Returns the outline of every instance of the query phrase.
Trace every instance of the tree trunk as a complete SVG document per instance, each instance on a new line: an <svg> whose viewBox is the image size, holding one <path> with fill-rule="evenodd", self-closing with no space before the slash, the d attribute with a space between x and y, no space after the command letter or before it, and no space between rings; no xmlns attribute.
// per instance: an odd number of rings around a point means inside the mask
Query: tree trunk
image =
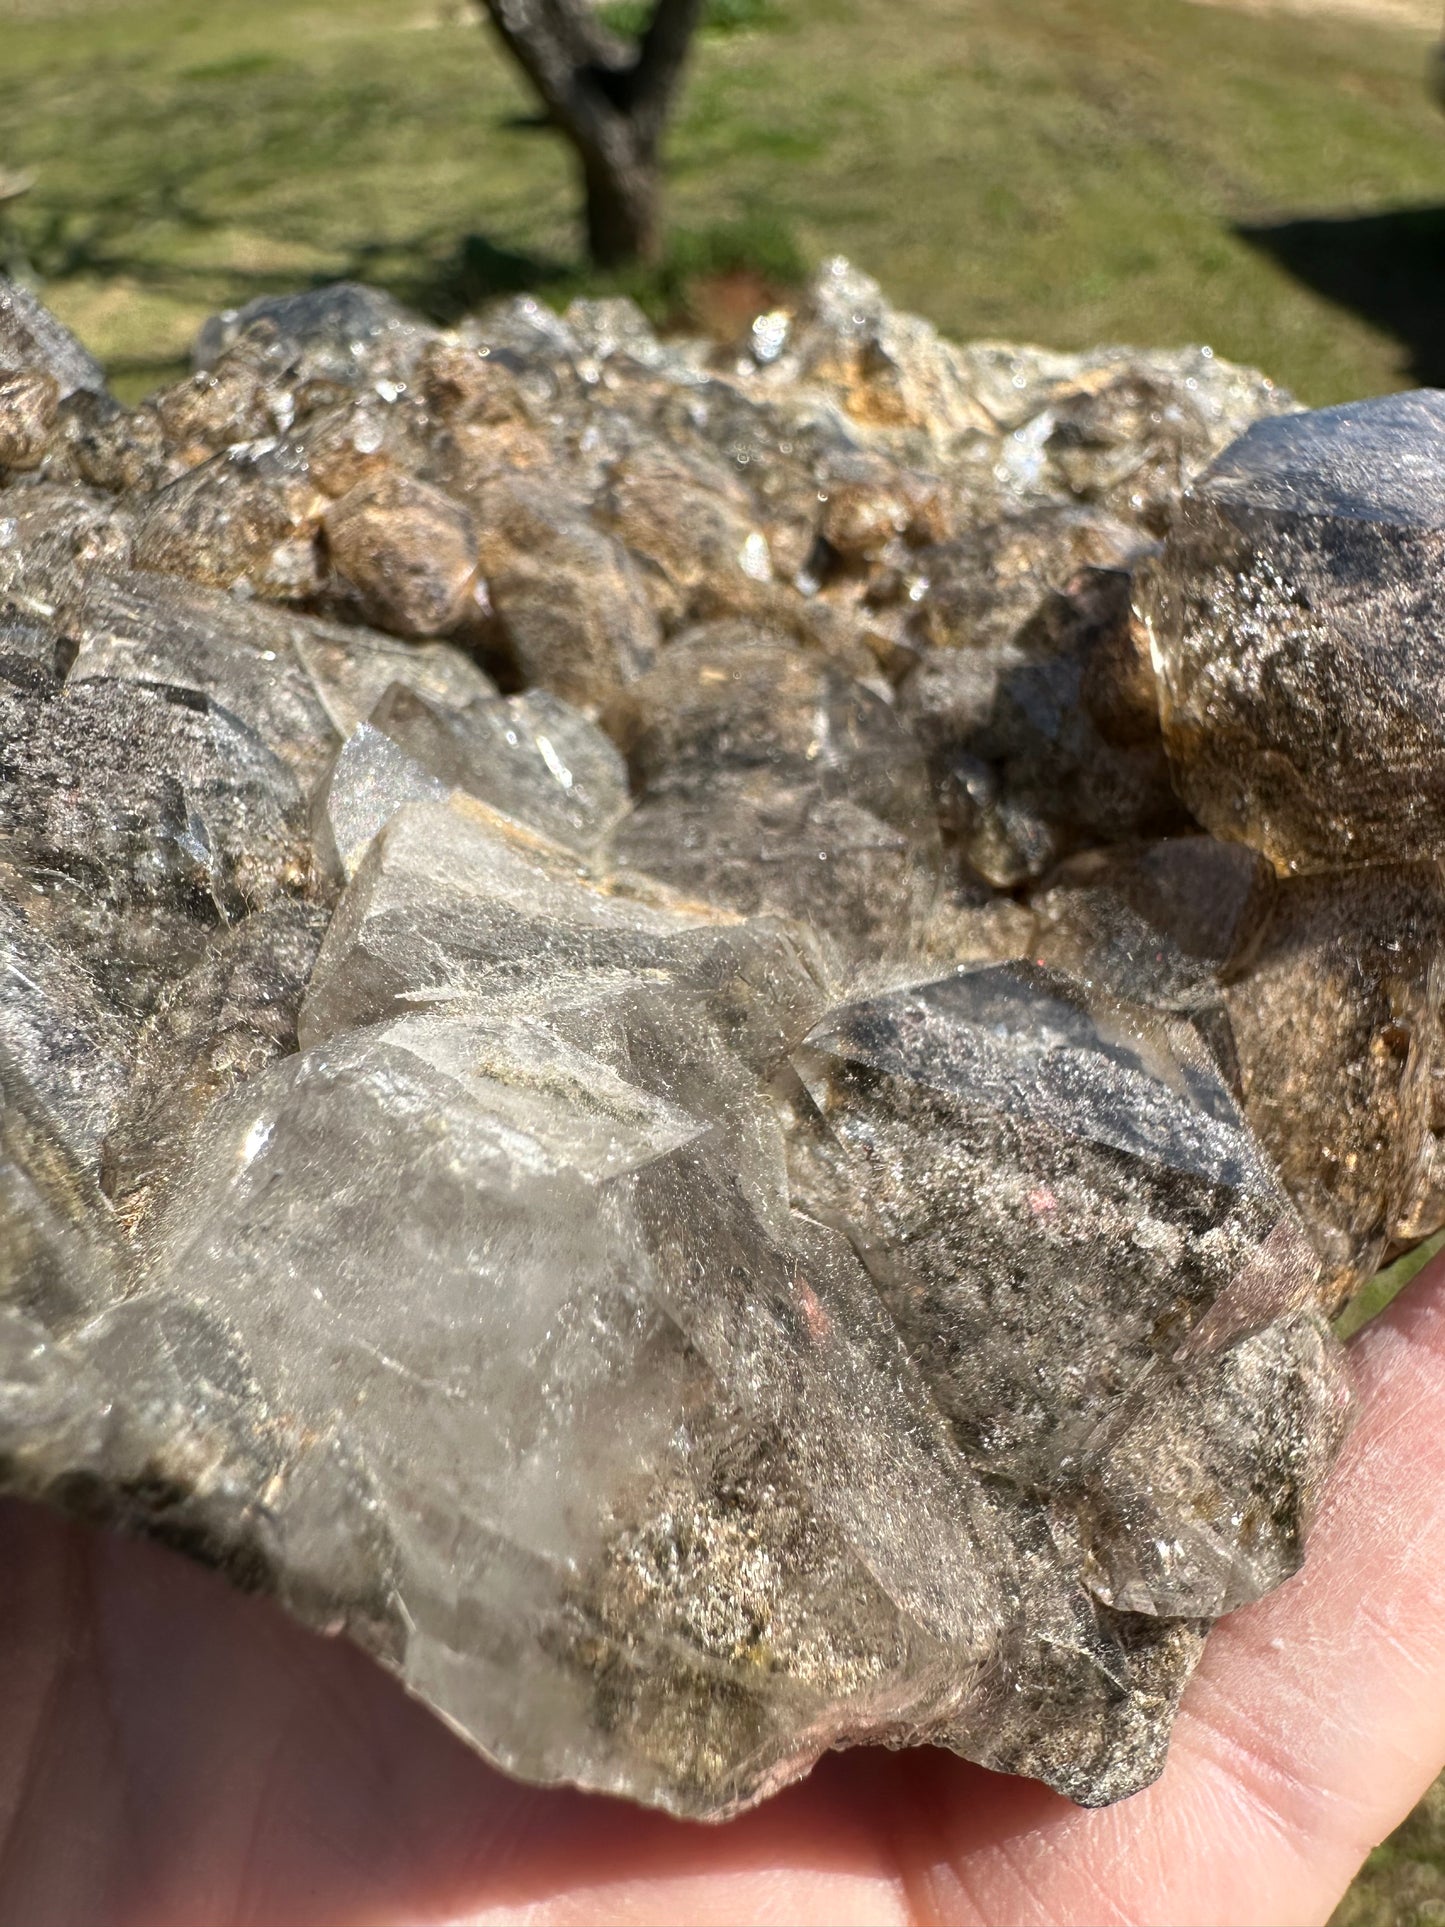
<svg viewBox="0 0 1445 1927"><path fill-rule="evenodd" d="M691 42L702 17L704 0L655 0L646 30L635 43L620 42L605 31L588 0L481 0L505 45L534 86L555 125L573 145L581 165L588 247L594 263L606 270L655 261L661 253L661 141L681 83Z"/></svg>
<svg viewBox="0 0 1445 1927"><path fill-rule="evenodd" d="M588 253L595 264L604 270L655 262L661 254L660 191L659 166L654 158L634 156L628 158L584 160L582 168Z"/></svg>

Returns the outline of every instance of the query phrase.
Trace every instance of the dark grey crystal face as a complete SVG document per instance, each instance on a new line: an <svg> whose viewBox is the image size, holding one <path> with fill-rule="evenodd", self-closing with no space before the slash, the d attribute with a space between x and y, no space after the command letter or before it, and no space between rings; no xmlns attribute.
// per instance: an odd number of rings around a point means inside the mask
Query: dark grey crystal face
<svg viewBox="0 0 1445 1927"><path fill-rule="evenodd" d="M1257 423L1183 498L1162 557L1140 597L1158 674L1165 739L1180 795L1207 828L1260 849L1282 870L1305 872L1436 856L1445 826L1445 769L1440 750L1445 714L1438 641L1445 619L1441 561L1445 525L1445 399L1432 390Z"/></svg>
<svg viewBox="0 0 1445 1927"><path fill-rule="evenodd" d="M1370 1276L1391 1248L1405 1248L1441 1219L1441 1065L1445 881L1436 862L1286 880L1277 885L1258 930L1248 968L1231 973L1224 990L1245 1104L1257 1135L1290 1189L1324 1259L1330 1297L1336 1301Z"/></svg>
<svg viewBox="0 0 1445 1927"><path fill-rule="evenodd" d="M706 627L678 640L614 709L615 725L626 745L638 802L613 839L617 859L692 894L746 913L763 910L794 915L843 946L877 952L893 944L906 953L929 913L939 876L939 835L922 756L889 705L871 691L773 635L716 635Z"/></svg>
<svg viewBox="0 0 1445 1927"><path fill-rule="evenodd" d="M1344 1423L1349 1387L1325 1316L1378 1259L1445 1222L1437 1155L1445 918L1433 845L1433 399L1300 418L1265 380L1209 356L954 347L836 261L793 311L759 317L743 349L658 337L631 302L505 303L445 333L355 285L260 300L206 324L190 377L128 411L32 298L0 285L0 1485L176 1544L366 1650L507 1770L718 1820L766 1796L835 1744L930 1742L1100 1804L1152 1780L1209 1623L1294 1571Z"/></svg>
<svg viewBox="0 0 1445 1927"><path fill-rule="evenodd" d="M1238 506L1436 531L1445 526L1445 474L1438 454L1445 434L1445 393L1421 390L1258 422L1212 464L1202 485L1215 498Z"/></svg>

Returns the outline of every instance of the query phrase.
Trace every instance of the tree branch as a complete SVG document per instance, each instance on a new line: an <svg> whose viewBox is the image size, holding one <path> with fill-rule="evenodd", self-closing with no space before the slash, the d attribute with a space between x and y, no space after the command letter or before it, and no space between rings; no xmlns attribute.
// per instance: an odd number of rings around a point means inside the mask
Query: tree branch
<svg viewBox="0 0 1445 1927"><path fill-rule="evenodd" d="M652 16L640 42L637 56L628 77L628 106L633 115L646 124L648 136L653 143L659 138L681 82L693 40L702 19L705 0L657 0Z"/></svg>
<svg viewBox="0 0 1445 1927"><path fill-rule="evenodd" d="M682 79L691 44L701 20L706 0L656 0L651 18L634 51L604 29L585 0L483 0L502 39L534 85L550 113L579 144L594 152L615 145L621 130L605 125L610 112L631 122L636 142L647 152L656 148Z"/></svg>
<svg viewBox="0 0 1445 1927"><path fill-rule="evenodd" d="M569 0L482 0L501 39L533 85L550 115L581 147L596 151L607 141L600 117L616 111L599 82L603 75L627 71L630 62L627 48L598 25L592 9L575 5Z"/></svg>
<svg viewBox="0 0 1445 1927"><path fill-rule="evenodd" d="M609 267L655 256L660 245L658 159L661 140L683 76L691 43L702 16L705 0L654 0L646 30L630 45L605 30L590 0L481 0L506 48L529 79L552 120L572 144L580 161L586 194L589 245L594 260Z"/></svg>

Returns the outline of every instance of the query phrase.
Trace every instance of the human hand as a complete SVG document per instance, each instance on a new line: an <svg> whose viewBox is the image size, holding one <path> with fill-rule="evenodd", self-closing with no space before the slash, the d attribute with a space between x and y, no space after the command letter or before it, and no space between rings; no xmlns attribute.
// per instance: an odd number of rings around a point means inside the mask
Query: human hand
<svg viewBox="0 0 1445 1927"><path fill-rule="evenodd" d="M316 1637L170 1554L75 1527L18 1504L0 1504L0 1927L326 1927L330 1924L827 1922L1070 1923L1322 1923L1368 1849L1403 1817L1445 1762L1445 1259L1439 1260L1354 1345L1361 1411L1300 1577L1217 1628L1187 1695L1163 1780L1111 1809L1085 1813L1035 1784L995 1775L937 1751L832 1755L803 1783L721 1829L686 1825L592 1796L524 1788L491 1771L354 1649Z"/></svg>

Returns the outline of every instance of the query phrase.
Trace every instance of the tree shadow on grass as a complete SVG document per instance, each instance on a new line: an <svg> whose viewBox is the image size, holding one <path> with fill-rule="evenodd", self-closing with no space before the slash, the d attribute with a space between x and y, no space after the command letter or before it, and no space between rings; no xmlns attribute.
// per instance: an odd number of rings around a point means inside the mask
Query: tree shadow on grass
<svg viewBox="0 0 1445 1927"><path fill-rule="evenodd" d="M401 253L391 245L357 251L343 278L369 281L382 286L432 320L450 325L493 298L520 293L544 294L549 287L576 279L581 265L499 245L483 235L469 233L448 253L438 256L426 245Z"/></svg>
<svg viewBox="0 0 1445 1927"><path fill-rule="evenodd" d="M1311 217L1270 224L1237 226L1239 237L1265 253L1302 283L1397 339L1407 352L1409 376L1421 385L1445 387L1445 206L1400 207L1363 215Z"/></svg>
<svg viewBox="0 0 1445 1927"><path fill-rule="evenodd" d="M326 273L299 274L293 266L242 266L192 253L187 260L166 259L151 247L136 245L137 235L149 241L157 219L190 241L225 228L225 222L188 204L183 193L157 191L142 201L121 194L81 208L47 206L39 217L6 225L3 236L42 284L72 279L115 280L183 297L202 289L209 300L221 289L224 305L237 306L257 295L291 292L299 286L341 280L364 281L388 291L432 320L450 324L490 299L578 280L584 265L499 244L481 233L456 238L455 229L433 229L395 238L342 245Z"/></svg>

